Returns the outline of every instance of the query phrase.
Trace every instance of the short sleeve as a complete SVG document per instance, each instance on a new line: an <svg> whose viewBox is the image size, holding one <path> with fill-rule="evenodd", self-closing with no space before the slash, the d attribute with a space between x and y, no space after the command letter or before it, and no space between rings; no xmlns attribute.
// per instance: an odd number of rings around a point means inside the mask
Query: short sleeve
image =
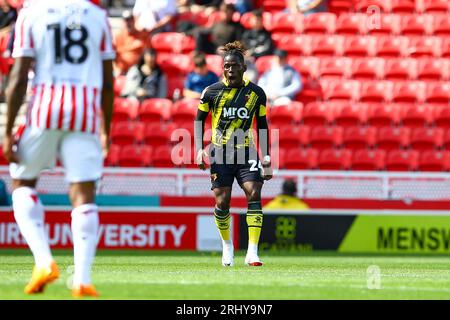
<svg viewBox="0 0 450 320"><path fill-rule="evenodd" d="M22 9L19 14L15 26L15 37L13 47L13 52L12 54L13 58L24 57L35 57L36 54L32 32L32 20L30 15L30 11L26 9Z"/></svg>
<svg viewBox="0 0 450 320"><path fill-rule="evenodd" d="M114 50L112 33L111 29L107 15L105 14L104 18L103 19L102 29L103 29L102 35L101 46L100 48L102 60L114 60L116 57L115 48Z"/></svg>
<svg viewBox="0 0 450 320"><path fill-rule="evenodd" d="M210 111L210 107L209 103L210 99L208 89L208 87L204 89L201 95L200 102L198 106L198 109L204 112L208 112Z"/></svg>

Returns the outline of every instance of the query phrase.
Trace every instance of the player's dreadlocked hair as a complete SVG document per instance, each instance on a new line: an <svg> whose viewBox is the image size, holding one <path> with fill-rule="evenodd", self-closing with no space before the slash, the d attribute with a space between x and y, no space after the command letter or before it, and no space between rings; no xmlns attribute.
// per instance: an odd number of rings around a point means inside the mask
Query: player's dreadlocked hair
<svg viewBox="0 0 450 320"><path fill-rule="evenodd" d="M238 56L241 60L243 63L245 59L246 50L245 46L239 41L235 41L230 43L225 44L222 48L223 55L224 57L228 55L234 55Z"/></svg>

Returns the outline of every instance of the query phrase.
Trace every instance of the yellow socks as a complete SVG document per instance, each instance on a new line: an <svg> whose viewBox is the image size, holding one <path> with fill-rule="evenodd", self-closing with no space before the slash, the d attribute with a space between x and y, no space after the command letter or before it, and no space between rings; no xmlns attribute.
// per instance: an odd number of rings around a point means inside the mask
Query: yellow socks
<svg viewBox="0 0 450 320"><path fill-rule="evenodd" d="M252 201L248 203L248 208L246 218L247 223L248 227L248 240L249 248L257 248L261 232L263 217L262 209L260 201Z"/></svg>
<svg viewBox="0 0 450 320"><path fill-rule="evenodd" d="M216 207L214 211L215 222L220 234L223 241L229 241L230 239L230 215L229 210L222 210Z"/></svg>

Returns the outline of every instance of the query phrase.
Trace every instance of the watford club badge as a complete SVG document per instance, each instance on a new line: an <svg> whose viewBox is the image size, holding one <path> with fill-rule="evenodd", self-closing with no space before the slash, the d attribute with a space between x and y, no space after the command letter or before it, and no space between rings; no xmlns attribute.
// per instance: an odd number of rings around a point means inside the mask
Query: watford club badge
<svg viewBox="0 0 450 320"><path fill-rule="evenodd" d="M215 173L211 174L210 178L211 176L211 181L214 182L218 177L217 173Z"/></svg>

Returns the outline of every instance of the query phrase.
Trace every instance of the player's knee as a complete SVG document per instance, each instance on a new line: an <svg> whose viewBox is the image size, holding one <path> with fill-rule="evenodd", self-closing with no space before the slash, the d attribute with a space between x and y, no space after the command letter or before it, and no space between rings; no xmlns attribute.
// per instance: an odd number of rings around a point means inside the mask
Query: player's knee
<svg viewBox="0 0 450 320"><path fill-rule="evenodd" d="M85 204L90 204L94 203L95 199L95 182L85 182L83 183L75 183L71 184L70 191L69 193L71 202L73 207L78 207Z"/></svg>
<svg viewBox="0 0 450 320"><path fill-rule="evenodd" d="M216 199L216 205L218 209L223 210L229 210L230 206L230 200L225 197L218 199Z"/></svg>
<svg viewBox="0 0 450 320"><path fill-rule="evenodd" d="M257 201L261 201L261 195L259 190L251 190L247 195L247 199L250 203L250 201L254 202Z"/></svg>

